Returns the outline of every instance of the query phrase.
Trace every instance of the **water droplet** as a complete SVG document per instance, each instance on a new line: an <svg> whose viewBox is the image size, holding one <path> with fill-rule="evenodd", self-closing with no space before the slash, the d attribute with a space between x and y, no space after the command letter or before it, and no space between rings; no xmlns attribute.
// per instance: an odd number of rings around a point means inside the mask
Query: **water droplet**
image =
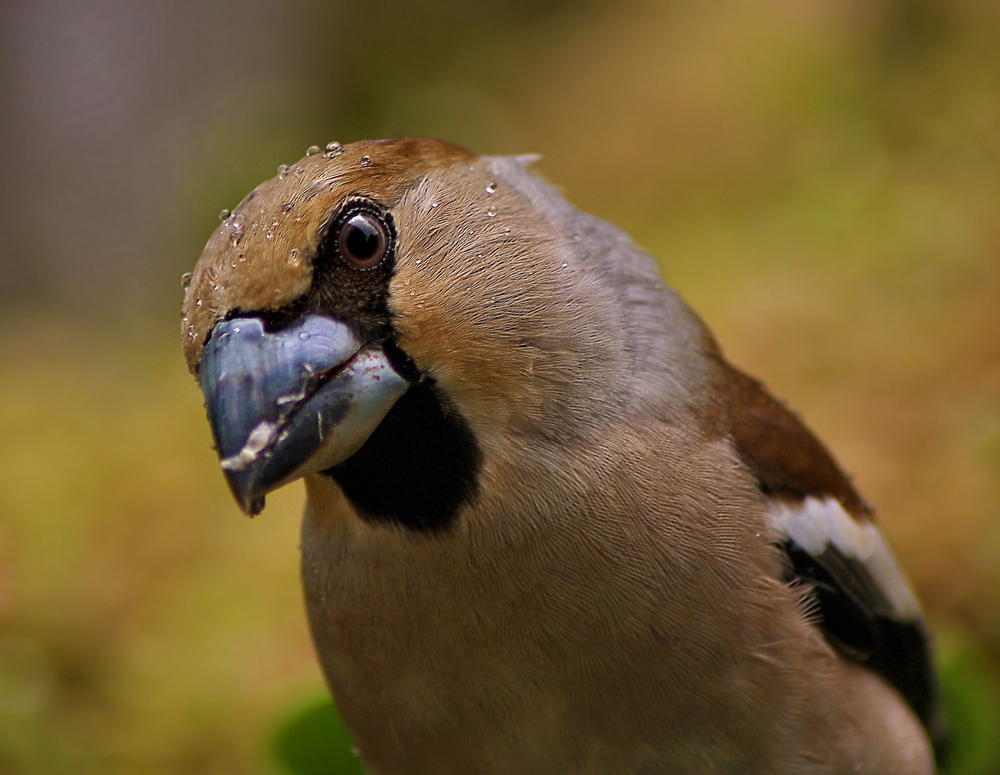
<svg viewBox="0 0 1000 775"><path fill-rule="evenodd" d="M237 333L236 334L240 333L241 330L239 326L234 326L233 331L233 333Z"/></svg>
<svg viewBox="0 0 1000 775"><path fill-rule="evenodd" d="M269 229L266 233L265 236L265 240L271 240L273 237L273 231Z"/></svg>
<svg viewBox="0 0 1000 775"><path fill-rule="evenodd" d="M307 341L310 337L310 333L305 331L303 331L299 333L298 338L303 341Z"/></svg>
<svg viewBox="0 0 1000 775"><path fill-rule="evenodd" d="M298 248L294 248L290 250L289 257L292 259L297 259L299 252L300 252Z"/></svg>
<svg viewBox="0 0 1000 775"><path fill-rule="evenodd" d="M494 207L490 207L486 212L487 216L490 217L494 217L497 213L497 209Z"/></svg>
<svg viewBox="0 0 1000 775"><path fill-rule="evenodd" d="M181 282L182 288L187 289L192 281L193 276L193 272L187 272L181 275Z"/></svg>
<svg viewBox="0 0 1000 775"><path fill-rule="evenodd" d="M290 202L285 205L284 204L283 210L285 213L289 212L293 209L294 205L292 202Z"/></svg>
<svg viewBox="0 0 1000 775"><path fill-rule="evenodd" d="M295 169L295 174L300 176L303 172L303 167L300 166Z"/></svg>
<svg viewBox="0 0 1000 775"><path fill-rule="evenodd" d="M306 156L312 156L319 153L322 149L317 145L312 145L307 148L306 152Z"/></svg>
<svg viewBox="0 0 1000 775"><path fill-rule="evenodd" d="M231 212L229 209L222 209L219 214L219 220L222 221L226 220L230 216Z"/></svg>
<svg viewBox="0 0 1000 775"><path fill-rule="evenodd" d="M326 145L324 156L327 158L333 158L343 152L342 144L336 141L332 141Z"/></svg>
<svg viewBox="0 0 1000 775"><path fill-rule="evenodd" d="M494 193L497 189L498 185L496 182L491 182L486 188L486 194L490 194Z"/></svg>
<svg viewBox="0 0 1000 775"><path fill-rule="evenodd" d="M368 167L371 161L371 157L368 155L364 155L361 159L361 163L362 167Z"/></svg>
<svg viewBox="0 0 1000 775"><path fill-rule="evenodd" d="M563 269L568 268L568 263L563 263L562 266Z"/></svg>
<svg viewBox="0 0 1000 775"><path fill-rule="evenodd" d="M572 236L573 240L577 241L580 240L581 236L579 233L574 233Z"/></svg>
<svg viewBox="0 0 1000 775"><path fill-rule="evenodd" d="M415 264L419 265L421 264L421 260L420 259L416 259L415 262Z"/></svg>
<svg viewBox="0 0 1000 775"><path fill-rule="evenodd" d="M283 164L278 167L278 176L282 178L286 176L288 169L288 165Z"/></svg>
<svg viewBox="0 0 1000 775"><path fill-rule="evenodd" d="M202 305L202 301L200 298L196 298L195 305L197 307L201 307Z"/></svg>
<svg viewBox="0 0 1000 775"><path fill-rule="evenodd" d="M244 218L240 215L235 215L227 221L233 229L230 235L230 244L233 246L237 245L245 234L244 228L245 222Z"/></svg>

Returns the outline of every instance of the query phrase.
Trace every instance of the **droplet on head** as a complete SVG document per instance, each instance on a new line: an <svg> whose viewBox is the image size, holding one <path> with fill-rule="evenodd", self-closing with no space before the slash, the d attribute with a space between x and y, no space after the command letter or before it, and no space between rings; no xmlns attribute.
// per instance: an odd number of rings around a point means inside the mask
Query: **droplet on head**
<svg viewBox="0 0 1000 775"><path fill-rule="evenodd" d="M299 166L295 169L295 174L300 176L303 172L303 167Z"/></svg>
<svg viewBox="0 0 1000 775"><path fill-rule="evenodd" d="M283 164L278 167L278 177L286 177L288 169L288 165Z"/></svg>
<svg viewBox="0 0 1000 775"><path fill-rule="evenodd" d="M486 188L486 194L490 194L494 193L497 189L498 185L496 182L491 182Z"/></svg>
<svg viewBox="0 0 1000 775"><path fill-rule="evenodd" d="M289 212L293 209L294 205L292 202L290 202L285 205L284 204L283 210L285 213Z"/></svg>
<svg viewBox="0 0 1000 775"><path fill-rule="evenodd" d="M493 217L497 214L497 210L495 207L491 207L487 209L486 213L488 217Z"/></svg>
<svg viewBox="0 0 1000 775"><path fill-rule="evenodd" d="M342 144L336 141L332 141L326 145L324 156L327 158L332 158L342 153L343 149Z"/></svg>
<svg viewBox="0 0 1000 775"><path fill-rule="evenodd" d="M181 275L181 283L182 287L186 290L189 286L192 280L193 276L193 272L187 272Z"/></svg>
<svg viewBox="0 0 1000 775"><path fill-rule="evenodd" d="M219 214L219 220L222 221L226 220L230 216L231 212L229 209L222 209Z"/></svg>
<svg viewBox="0 0 1000 775"><path fill-rule="evenodd" d="M318 145L312 145L307 148L306 152L306 156L311 156L316 154L322 151Z"/></svg>
<svg viewBox="0 0 1000 775"><path fill-rule="evenodd" d="M371 161L371 157L368 155L364 155L361 159L361 167L368 167Z"/></svg>

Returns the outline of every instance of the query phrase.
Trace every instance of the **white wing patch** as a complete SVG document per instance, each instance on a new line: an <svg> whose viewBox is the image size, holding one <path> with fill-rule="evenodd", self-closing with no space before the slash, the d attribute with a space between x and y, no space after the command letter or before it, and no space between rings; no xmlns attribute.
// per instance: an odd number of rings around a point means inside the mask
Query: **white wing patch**
<svg viewBox="0 0 1000 775"><path fill-rule="evenodd" d="M859 520L851 516L836 499L809 496L799 503L790 503L777 499L771 499L768 505L770 518L775 529L816 559L831 546L845 558L863 566L899 619L904 621L915 620L920 617L920 607L913 592L881 534L873 523Z"/></svg>

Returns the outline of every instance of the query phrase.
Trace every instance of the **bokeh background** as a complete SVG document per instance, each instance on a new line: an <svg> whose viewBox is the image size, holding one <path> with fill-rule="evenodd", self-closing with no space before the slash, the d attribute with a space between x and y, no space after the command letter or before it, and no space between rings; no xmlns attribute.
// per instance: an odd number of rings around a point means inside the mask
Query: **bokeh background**
<svg viewBox="0 0 1000 775"><path fill-rule="evenodd" d="M983 0L776 0L709 3L571 0L381 2L9 0L0 11L0 771L7 773L274 773L314 771L325 744L345 761L325 771L358 771L345 739L335 734L306 628L297 575L301 485L288 486L253 522L240 516L217 469L199 395L179 351L180 274L191 269L220 212L315 142L423 134L451 139L484 153L541 153L538 169L580 206L628 229L715 331L730 357L792 402L853 473L919 590L937 635L956 731L955 773L1000 773L1000 101L1000 3Z"/></svg>

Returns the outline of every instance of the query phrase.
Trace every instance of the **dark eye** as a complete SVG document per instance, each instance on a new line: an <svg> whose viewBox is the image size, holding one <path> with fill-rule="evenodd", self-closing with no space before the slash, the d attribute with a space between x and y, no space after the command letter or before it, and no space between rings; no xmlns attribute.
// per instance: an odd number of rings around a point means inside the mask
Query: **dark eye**
<svg viewBox="0 0 1000 775"><path fill-rule="evenodd" d="M373 269L385 256L388 251L389 237L386 225L374 214L367 212L358 212L348 217L342 224L338 237L338 250L340 255L356 269Z"/></svg>

